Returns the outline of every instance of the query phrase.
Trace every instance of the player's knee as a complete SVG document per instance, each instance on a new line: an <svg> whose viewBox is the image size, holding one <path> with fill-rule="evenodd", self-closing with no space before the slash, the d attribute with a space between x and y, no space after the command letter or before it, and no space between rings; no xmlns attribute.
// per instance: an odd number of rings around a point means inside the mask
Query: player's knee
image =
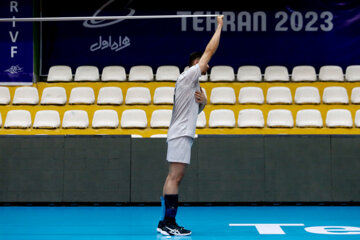
<svg viewBox="0 0 360 240"><path fill-rule="evenodd" d="M168 178L173 182L180 183L184 176L184 173L182 172L178 172L180 173L173 173L169 174Z"/></svg>

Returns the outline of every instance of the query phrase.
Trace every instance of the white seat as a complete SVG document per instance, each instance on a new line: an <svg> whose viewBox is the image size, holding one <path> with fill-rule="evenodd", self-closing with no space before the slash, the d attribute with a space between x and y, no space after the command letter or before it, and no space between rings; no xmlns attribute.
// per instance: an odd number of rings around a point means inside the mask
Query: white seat
<svg viewBox="0 0 360 240"><path fill-rule="evenodd" d="M24 104L35 105L39 103L39 97L37 88L33 87L18 87L15 91L14 97L13 100L13 104Z"/></svg>
<svg viewBox="0 0 360 240"><path fill-rule="evenodd" d="M121 127L124 128L146 128L147 126L147 119L146 114L144 110L136 109L129 109L123 111L121 119Z"/></svg>
<svg viewBox="0 0 360 240"><path fill-rule="evenodd" d="M311 81L309 82L316 81L317 79L316 72L314 67L312 66L297 66L293 68L291 77L292 81L297 81L295 82L304 81Z"/></svg>
<svg viewBox="0 0 360 240"><path fill-rule="evenodd" d="M197 121L196 123L196 127L199 128L205 128L206 126L206 117L204 111L203 111L199 114L198 115Z"/></svg>
<svg viewBox="0 0 360 240"><path fill-rule="evenodd" d="M351 98L351 102L354 104L360 104L360 87L356 87L352 89Z"/></svg>
<svg viewBox="0 0 360 240"><path fill-rule="evenodd" d="M200 82L204 82L208 81L208 74L206 73L205 75L201 75L201 77L199 79ZM186 66L184 69L184 71L188 70L189 68L189 66Z"/></svg>
<svg viewBox="0 0 360 240"><path fill-rule="evenodd" d="M360 110L357 110L355 114L355 127L359 128L360 126Z"/></svg>
<svg viewBox="0 0 360 240"><path fill-rule="evenodd" d="M30 128L32 123L31 120L31 115L29 111L25 110L10 110L7 114L4 126L6 128Z"/></svg>
<svg viewBox="0 0 360 240"><path fill-rule="evenodd" d="M319 80L322 81L344 81L344 76L342 68L340 66L326 65L328 66L323 66L320 68L319 75Z"/></svg>
<svg viewBox="0 0 360 240"><path fill-rule="evenodd" d="M156 75L156 81L176 81L178 78L180 74L180 71L178 67L177 66L165 65L166 66L161 66L157 68Z"/></svg>
<svg viewBox="0 0 360 240"><path fill-rule="evenodd" d="M269 66L265 68L264 80L267 81L289 81L289 74L287 68L284 66Z"/></svg>
<svg viewBox="0 0 360 240"><path fill-rule="evenodd" d="M348 81L360 81L360 65L351 65L346 68L345 75L345 79Z"/></svg>
<svg viewBox="0 0 360 240"><path fill-rule="evenodd" d="M245 82L250 81L252 81L257 82L262 81L262 77L260 68L257 66L241 66L238 68L237 77L237 81Z"/></svg>
<svg viewBox="0 0 360 240"><path fill-rule="evenodd" d="M213 110L210 112L209 125L210 128L222 127L233 128L235 127L235 116L233 111L228 109L219 109L217 110Z"/></svg>
<svg viewBox="0 0 360 240"><path fill-rule="evenodd" d="M296 119L296 126L299 127L303 128L310 127L314 127L319 128L323 127L323 121L321 116L321 112L319 110L311 109L303 109L305 110L300 110L297 112Z"/></svg>
<svg viewBox="0 0 360 240"><path fill-rule="evenodd" d="M268 114L267 121L267 126L271 128L281 127L282 128L291 128L294 126L294 122L291 111L289 110L280 109L276 109L274 110L270 110Z"/></svg>
<svg viewBox="0 0 360 240"><path fill-rule="evenodd" d="M8 88L6 87L0 87L0 105L7 105L9 104L11 100L10 96L10 92Z"/></svg>
<svg viewBox="0 0 360 240"><path fill-rule="evenodd" d="M72 71L70 67L65 65L58 65L50 67L47 78L47 82L67 82L72 81Z"/></svg>
<svg viewBox="0 0 360 240"><path fill-rule="evenodd" d="M210 101L211 104L235 104L236 100L235 92L233 88L231 87L214 87L211 92Z"/></svg>
<svg viewBox="0 0 360 240"><path fill-rule="evenodd" d="M269 87L267 93L266 100L268 104L292 104L292 97L290 89L287 87Z"/></svg>
<svg viewBox="0 0 360 240"><path fill-rule="evenodd" d="M295 92L295 103L298 104L320 104L321 100L320 95L318 88L314 87L298 87Z"/></svg>
<svg viewBox="0 0 360 240"><path fill-rule="evenodd" d="M2 125L2 121L1 112L0 115L0 128Z"/></svg>
<svg viewBox="0 0 360 240"><path fill-rule="evenodd" d="M155 89L153 103L156 104L173 104L174 98L174 87L159 87Z"/></svg>
<svg viewBox="0 0 360 240"><path fill-rule="evenodd" d="M238 99L240 104L263 104L264 102L264 96L262 88L258 87L244 87L240 89L239 93L239 97Z"/></svg>
<svg viewBox="0 0 360 240"><path fill-rule="evenodd" d="M104 67L102 72L101 79L103 81L126 81L126 73L124 67L120 66L107 66L105 67Z"/></svg>
<svg viewBox="0 0 360 240"><path fill-rule="evenodd" d="M240 111L239 110L238 121L238 127L243 128L250 128L248 127L255 128L263 128L264 126L264 119L262 111L257 109L245 109Z"/></svg>
<svg viewBox="0 0 360 240"><path fill-rule="evenodd" d="M69 104L94 104L95 100L95 96L94 91L91 87L76 87L71 90L71 91L69 99Z"/></svg>
<svg viewBox="0 0 360 240"><path fill-rule="evenodd" d="M210 77L210 81L214 82L223 81L233 81L235 80L235 76L234 69L230 66L225 66L219 65L221 66L215 66L211 68Z"/></svg>
<svg viewBox="0 0 360 240"><path fill-rule="evenodd" d="M63 128L88 128L89 124L89 121L88 114L86 111L82 110L69 110L64 113L64 115L62 125Z"/></svg>
<svg viewBox="0 0 360 240"><path fill-rule="evenodd" d="M100 78L99 73L99 69L95 66L78 66L75 73L75 81L99 81Z"/></svg>
<svg viewBox="0 0 360 240"><path fill-rule="evenodd" d="M349 102L349 98L346 90L345 87L327 87L324 89L323 96L323 103L328 104L348 104Z"/></svg>
<svg viewBox="0 0 360 240"><path fill-rule="evenodd" d="M50 105L48 104L57 105L65 105L67 100L67 97L65 88L61 87L45 87L42 93L41 101L40 103L44 105Z"/></svg>
<svg viewBox="0 0 360 240"><path fill-rule="evenodd" d="M123 96L121 88L117 87L102 87L99 91L98 97L97 100L97 104L101 105L106 104L115 105L119 105L123 103Z"/></svg>
<svg viewBox="0 0 360 240"><path fill-rule="evenodd" d="M38 111L35 116L33 127L34 128L48 128L52 129L59 128L60 126L60 116L58 112L59 111L51 110L41 110L43 111Z"/></svg>
<svg viewBox="0 0 360 240"><path fill-rule="evenodd" d="M147 105L151 103L151 98L150 91L148 88L144 87L131 87L129 88L128 88L125 100L125 104L131 105L132 104L143 104Z"/></svg>
<svg viewBox="0 0 360 240"><path fill-rule="evenodd" d="M138 134L131 134L131 138L143 138L143 136Z"/></svg>
<svg viewBox="0 0 360 240"><path fill-rule="evenodd" d="M328 111L326 117L326 126L330 128L343 127L352 128L353 126L353 122L352 118L351 113L349 110L343 109L332 109Z"/></svg>
<svg viewBox="0 0 360 240"><path fill-rule="evenodd" d="M117 128L119 125L119 120L117 112L114 110L98 110L96 111L95 111L92 122L92 128Z"/></svg>
<svg viewBox="0 0 360 240"><path fill-rule="evenodd" d="M168 128L170 124L172 114L172 110L162 109L160 110L154 110L151 117L150 126L152 128Z"/></svg>
<svg viewBox="0 0 360 240"><path fill-rule="evenodd" d="M153 134L155 135L151 135L150 138L167 138L167 134Z"/></svg>
<svg viewBox="0 0 360 240"><path fill-rule="evenodd" d="M152 81L154 78L154 76L152 68L150 66L140 65L139 66L135 66L131 67L129 74L129 81Z"/></svg>

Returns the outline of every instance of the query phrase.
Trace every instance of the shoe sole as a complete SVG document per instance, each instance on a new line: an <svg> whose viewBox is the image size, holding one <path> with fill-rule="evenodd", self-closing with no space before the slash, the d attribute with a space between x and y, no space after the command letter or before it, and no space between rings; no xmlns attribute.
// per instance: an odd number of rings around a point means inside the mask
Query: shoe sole
<svg viewBox="0 0 360 240"><path fill-rule="evenodd" d="M167 232L162 230L159 228L157 228L157 231L163 235L168 236L187 236L191 235L191 232L186 234L174 234L172 235Z"/></svg>

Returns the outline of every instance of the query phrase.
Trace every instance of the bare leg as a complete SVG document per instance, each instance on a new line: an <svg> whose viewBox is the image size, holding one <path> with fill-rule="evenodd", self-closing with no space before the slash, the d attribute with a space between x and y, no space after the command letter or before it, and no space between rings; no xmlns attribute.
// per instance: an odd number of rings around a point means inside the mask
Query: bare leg
<svg viewBox="0 0 360 240"><path fill-rule="evenodd" d="M178 194L178 191L179 185L184 176L186 167L186 164L182 163L177 163L173 162L175 163L170 163L169 167L169 171L168 175L164 184L163 191L163 196L166 194Z"/></svg>

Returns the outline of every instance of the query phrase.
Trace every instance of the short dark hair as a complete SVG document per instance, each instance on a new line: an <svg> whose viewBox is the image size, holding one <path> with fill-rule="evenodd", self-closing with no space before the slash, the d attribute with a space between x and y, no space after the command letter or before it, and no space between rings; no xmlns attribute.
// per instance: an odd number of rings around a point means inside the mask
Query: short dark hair
<svg viewBox="0 0 360 240"><path fill-rule="evenodd" d="M201 58L201 57L203 54L203 52L192 52L189 57L189 61L188 65L190 68L193 64L194 60L198 59L196 58Z"/></svg>

